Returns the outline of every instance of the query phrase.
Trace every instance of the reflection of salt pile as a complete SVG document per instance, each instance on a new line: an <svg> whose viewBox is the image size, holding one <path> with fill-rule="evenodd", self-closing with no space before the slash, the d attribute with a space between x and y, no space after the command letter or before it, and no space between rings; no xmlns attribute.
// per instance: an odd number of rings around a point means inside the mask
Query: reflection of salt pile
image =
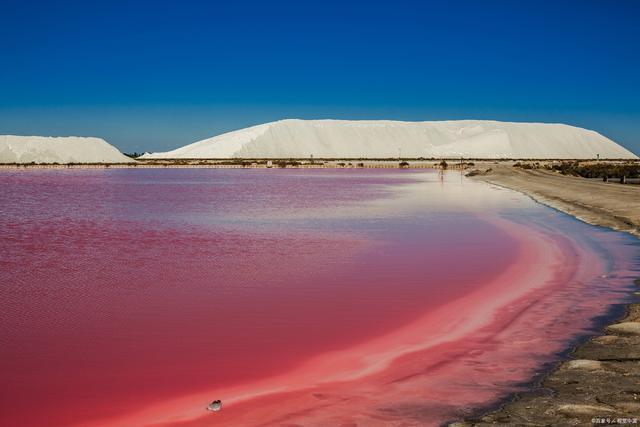
<svg viewBox="0 0 640 427"><path fill-rule="evenodd" d="M219 411L221 408L222 404L221 400L214 400L214 401L210 403L207 407L207 410L210 411Z"/></svg>

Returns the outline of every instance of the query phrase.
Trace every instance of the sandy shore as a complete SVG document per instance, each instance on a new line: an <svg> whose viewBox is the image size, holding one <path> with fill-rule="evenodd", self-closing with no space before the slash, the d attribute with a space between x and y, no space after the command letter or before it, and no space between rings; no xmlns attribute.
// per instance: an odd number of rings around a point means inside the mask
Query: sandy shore
<svg viewBox="0 0 640 427"><path fill-rule="evenodd" d="M612 182L605 183L599 180L592 180L578 177L566 176L546 170L527 170L513 167L508 161L500 164L491 163L479 164L479 168L491 168L490 173L477 175L473 179L478 179L525 193L537 201L574 216L588 223L606 227L640 236L640 185L622 185Z"/></svg>
<svg viewBox="0 0 640 427"><path fill-rule="evenodd" d="M602 425L606 424L631 425L640 424L640 304L629 304L623 318L605 328L602 335L594 337L571 352L569 360L563 362L545 377L530 392L518 394L497 410L485 414L476 419L449 424L456 427L469 426L508 425L541 426L554 425ZM608 227L640 236L640 187L603 182L567 176L544 170L526 170L515 168L508 164L488 163L480 166L484 172L491 167L489 172L477 175L473 178L522 192L542 203L572 215L591 224ZM640 279L635 283L640 287Z"/></svg>

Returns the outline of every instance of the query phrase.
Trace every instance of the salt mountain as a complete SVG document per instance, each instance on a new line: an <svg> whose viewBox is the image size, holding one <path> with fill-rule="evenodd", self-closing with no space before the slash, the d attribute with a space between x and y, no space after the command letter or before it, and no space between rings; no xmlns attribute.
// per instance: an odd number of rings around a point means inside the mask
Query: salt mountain
<svg viewBox="0 0 640 427"><path fill-rule="evenodd" d="M607 138L594 131L562 124L523 123L472 120L411 122L389 121L309 120L288 119L259 125L226 133L167 152L145 154L142 158L307 158L312 155L317 158L390 158L394 157L419 158L463 157L470 158L563 158L572 159L599 158L638 158L634 154Z"/></svg>
<svg viewBox="0 0 640 427"><path fill-rule="evenodd" d="M116 148L99 138L83 137L55 137L0 135L0 163L57 163L61 164L72 163L123 163L132 162L133 160L119 152Z"/></svg>

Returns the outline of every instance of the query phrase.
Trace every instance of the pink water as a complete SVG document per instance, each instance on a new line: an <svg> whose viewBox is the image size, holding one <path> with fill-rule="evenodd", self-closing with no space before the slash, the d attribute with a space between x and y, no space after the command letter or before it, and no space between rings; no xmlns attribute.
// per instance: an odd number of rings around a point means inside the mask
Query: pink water
<svg viewBox="0 0 640 427"><path fill-rule="evenodd" d="M518 193L467 180L452 172L443 177L433 172L340 170L128 170L4 171L0 174L0 325L0 426L230 425L434 425L466 415L518 390L578 337L590 332L595 317L607 314L612 306L628 300L631 281L637 273L637 243L631 237L587 225L539 205ZM223 399L222 411L207 414L206 404L213 399Z"/></svg>

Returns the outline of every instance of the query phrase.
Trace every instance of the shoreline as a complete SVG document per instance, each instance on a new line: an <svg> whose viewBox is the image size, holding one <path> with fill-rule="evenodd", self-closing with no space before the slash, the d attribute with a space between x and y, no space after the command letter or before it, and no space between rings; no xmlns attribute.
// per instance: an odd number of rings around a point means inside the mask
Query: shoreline
<svg viewBox="0 0 640 427"><path fill-rule="evenodd" d="M633 185L620 185L615 183L596 181L584 178L563 175L545 170L527 170L514 167L510 163L501 164L480 164L480 168L489 167L490 171L471 176L471 179L482 181L495 185L517 191L530 197L540 203L575 217L580 220L589 224L629 233L640 238L640 187Z"/></svg>
<svg viewBox="0 0 640 427"><path fill-rule="evenodd" d="M531 381L529 390L509 396L491 408L478 409L477 414L464 420L447 423L450 427L482 427L492 425L567 425L640 424L640 354L640 305L636 296L635 301L610 308L613 312L600 323L595 319L599 333L583 337L564 353L559 354L556 361L551 361L550 369ZM570 177L542 170L523 170L507 164L498 166L492 163L486 172L475 175L473 179L517 191L530 197L536 201L587 223L640 237L640 188L593 181L583 178ZM636 295L640 295L640 278L634 280ZM623 314L614 313L622 308Z"/></svg>
<svg viewBox="0 0 640 427"><path fill-rule="evenodd" d="M139 161L128 163L109 164L105 163L85 164L0 164L0 170L4 170L81 169L276 169L401 169L433 169L438 167L438 160L411 160L408 166L401 167L399 160L336 160L311 162L307 160L295 160L285 160L289 164L280 165L274 160L273 164L268 165L265 161L249 162L244 163L240 161L225 162L217 160L183 161L168 160L164 161ZM469 169L468 163L451 163L449 168L453 170Z"/></svg>
<svg viewBox="0 0 640 427"><path fill-rule="evenodd" d="M221 159L133 159L129 162L111 163L0 163L0 170L55 169L150 169L195 168L246 169L320 169L324 168L335 169L381 169L442 169L442 164L446 170L464 171L471 170L477 167L502 169L505 165L510 167L516 162L532 162L548 164L571 161L567 159L507 159L501 158L491 159L461 158L347 158L288 158L284 159L272 158L249 159L237 158ZM611 164L631 164L640 163L640 159L608 159L602 161ZM596 160L581 159L580 162L592 163Z"/></svg>

